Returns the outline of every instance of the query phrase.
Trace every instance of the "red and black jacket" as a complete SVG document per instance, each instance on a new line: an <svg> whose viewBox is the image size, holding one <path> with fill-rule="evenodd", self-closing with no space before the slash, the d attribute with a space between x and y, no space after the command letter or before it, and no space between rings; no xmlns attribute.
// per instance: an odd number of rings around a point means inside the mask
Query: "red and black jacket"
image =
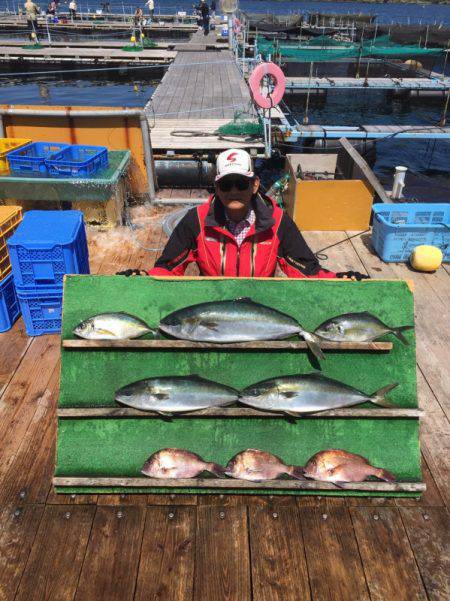
<svg viewBox="0 0 450 601"><path fill-rule="evenodd" d="M278 265L287 276L293 278L336 278L334 273L321 268L315 256L306 243L292 219L267 196L259 194L252 201L256 218L240 247L233 236L226 228L226 218L223 205L214 195L209 198L208 202L187 212L174 230L162 254L149 274L182 276L189 263L196 262L202 276L253 277L272 277Z"/></svg>

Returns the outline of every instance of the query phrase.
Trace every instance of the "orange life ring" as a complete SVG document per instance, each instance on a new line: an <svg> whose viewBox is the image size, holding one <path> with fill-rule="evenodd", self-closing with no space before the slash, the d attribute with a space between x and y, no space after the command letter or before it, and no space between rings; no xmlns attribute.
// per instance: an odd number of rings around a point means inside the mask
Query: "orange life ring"
<svg viewBox="0 0 450 601"><path fill-rule="evenodd" d="M254 102L260 107L266 109L271 108L278 105L284 95L286 82L285 76L281 68L272 62L267 62L265 63L260 63L252 72L249 79L249 85ZM260 88L261 82L266 75L270 75L275 80L275 87L272 93L265 97L261 92Z"/></svg>

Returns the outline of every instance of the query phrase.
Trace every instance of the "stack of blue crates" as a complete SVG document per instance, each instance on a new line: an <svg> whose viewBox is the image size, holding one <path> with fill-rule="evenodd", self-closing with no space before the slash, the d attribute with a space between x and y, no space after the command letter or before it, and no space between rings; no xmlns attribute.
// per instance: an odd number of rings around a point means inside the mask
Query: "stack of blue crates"
<svg viewBox="0 0 450 601"><path fill-rule="evenodd" d="M65 274L89 274L89 263L87 242L82 211L28 211L13 236L8 241L8 246L16 290L27 332L31 336L60 332L62 307L63 279Z"/></svg>

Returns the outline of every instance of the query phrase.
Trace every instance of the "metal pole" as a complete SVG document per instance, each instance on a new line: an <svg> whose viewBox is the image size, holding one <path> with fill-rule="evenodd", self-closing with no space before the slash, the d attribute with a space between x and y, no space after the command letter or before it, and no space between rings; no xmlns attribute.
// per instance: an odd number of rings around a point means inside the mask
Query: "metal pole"
<svg viewBox="0 0 450 601"><path fill-rule="evenodd" d="M228 14L228 44L229 50L233 50L233 40L234 42L233 27L234 13L230 14Z"/></svg>
<svg viewBox="0 0 450 601"><path fill-rule="evenodd" d="M51 38L50 31L49 27L48 20L49 15L46 15L46 25L47 35L49 46L51 46Z"/></svg>
<svg viewBox="0 0 450 601"><path fill-rule="evenodd" d="M156 194L155 189L156 185L155 184L156 174L151 143L151 139L147 120L145 114L141 113L140 118L141 129L144 151L145 162L148 184L149 197L151 202L154 202Z"/></svg>

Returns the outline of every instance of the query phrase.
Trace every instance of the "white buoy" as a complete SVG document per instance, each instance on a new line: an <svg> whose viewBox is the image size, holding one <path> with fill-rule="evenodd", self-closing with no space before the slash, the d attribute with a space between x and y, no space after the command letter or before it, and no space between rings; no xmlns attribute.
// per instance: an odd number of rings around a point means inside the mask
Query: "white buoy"
<svg viewBox="0 0 450 601"><path fill-rule="evenodd" d="M396 166L391 197L393 199L401 199L403 195L403 189L405 186L405 178L407 167L401 166Z"/></svg>

